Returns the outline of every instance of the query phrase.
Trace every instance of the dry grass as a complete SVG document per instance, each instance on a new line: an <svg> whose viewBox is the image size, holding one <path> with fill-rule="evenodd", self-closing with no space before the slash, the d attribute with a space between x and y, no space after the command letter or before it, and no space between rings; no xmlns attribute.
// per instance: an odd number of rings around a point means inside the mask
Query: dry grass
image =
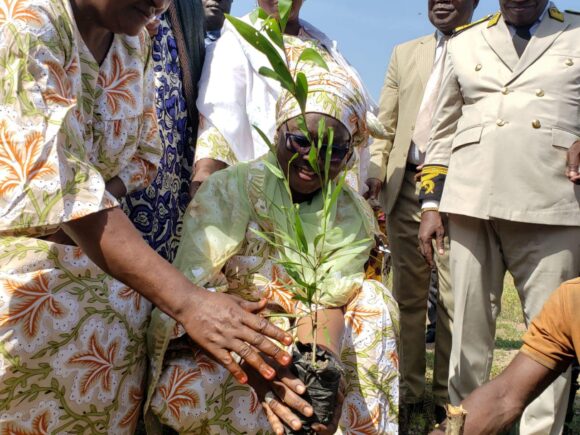
<svg viewBox="0 0 580 435"><path fill-rule="evenodd" d="M494 360L491 372L491 378L495 377L504 370L516 354L522 343L521 339L526 328L523 319L520 300L511 276L507 275L504 284L504 290L502 300L502 311L498 320L496 335L496 348L494 352ZM424 414L414 416L411 424L410 435L420 435L428 433L431 427L433 417L431 413L432 401L430 386L432 380L433 360L433 350L429 348L427 355L427 389ZM580 434L580 394L576 394L574 410L574 418L567 430L569 434ZM517 434L517 429L509 433Z"/></svg>

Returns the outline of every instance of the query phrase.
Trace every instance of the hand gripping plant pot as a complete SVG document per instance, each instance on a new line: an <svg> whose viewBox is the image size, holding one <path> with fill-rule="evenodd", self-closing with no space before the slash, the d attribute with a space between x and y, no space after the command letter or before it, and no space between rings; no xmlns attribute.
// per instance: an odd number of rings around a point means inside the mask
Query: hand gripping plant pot
<svg viewBox="0 0 580 435"><path fill-rule="evenodd" d="M311 428L313 423L320 423L326 425L332 422L336 408L343 371L341 363L332 353L320 348L316 350L315 360L316 364L312 365L312 345L297 342L293 351L293 363L290 370L306 385L306 393L302 397L312 405L314 413L310 418L302 417L302 429L298 431L288 430L289 434L309 434L314 433Z"/></svg>

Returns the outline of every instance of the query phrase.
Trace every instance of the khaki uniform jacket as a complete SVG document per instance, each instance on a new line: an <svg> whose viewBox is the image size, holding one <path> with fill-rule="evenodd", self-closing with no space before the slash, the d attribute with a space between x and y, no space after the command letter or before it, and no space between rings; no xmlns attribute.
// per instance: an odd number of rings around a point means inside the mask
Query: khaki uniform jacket
<svg viewBox="0 0 580 435"><path fill-rule="evenodd" d="M560 19L546 13L521 58L517 56L510 32L503 18L498 16L487 22L469 28L449 41L444 76L437 104L425 165L449 166L440 207L441 211L484 219L497 218L529 223L574 226L580 226L580 186L572 184L565 176L567 150L580 136L580 16L556 11Z"/></svg>
<svg viewBox="0 0 580 435"><path fill-rule="evenodd" d="M379 106L379 119L384 126L388 134L388 139L376 139L370 146L370 163L368 173L368 178L377 178L386 183L382 193L382 204L387 215L392 211L402 185L408 153L410 148L415 123L422 100L426 85L433 67L436 47L436 38L435 33L399 45L394 48L381 94Z"/></svg>

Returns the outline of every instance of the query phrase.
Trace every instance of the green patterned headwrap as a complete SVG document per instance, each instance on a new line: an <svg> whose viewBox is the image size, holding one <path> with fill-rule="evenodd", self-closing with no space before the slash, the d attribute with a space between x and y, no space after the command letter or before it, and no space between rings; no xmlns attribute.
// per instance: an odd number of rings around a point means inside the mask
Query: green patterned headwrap
<svg viewBox="0 0 580 435"><path fill-rule="evenodd" d="M328 70L309 63L301 68L306 77L308 85L308 94L305 113L321 113L336 119L344 125L351 135L353 146L365 146L368 141L369 135L375 137L383 137L386 133L381 124L371 112L369 105L357 80L350 75L340 64L330 62ZM300 106L290 92L284 90L278 99L276 109L277 119L276 124L277 128L287 121L301 114Z"/></svg>

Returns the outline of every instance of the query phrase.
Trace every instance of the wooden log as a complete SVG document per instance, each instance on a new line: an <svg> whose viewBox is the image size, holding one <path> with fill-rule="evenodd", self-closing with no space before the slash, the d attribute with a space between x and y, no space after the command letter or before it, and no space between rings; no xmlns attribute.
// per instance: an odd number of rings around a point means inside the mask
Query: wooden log
<svg viewBox="0 0 580 435"><path fill-rule="evenodd" d="M446 408L447 416L446 428L445 435L464 435L464 428L467 412L461 405L457 407L452 405L448 404Z"/></svg>

